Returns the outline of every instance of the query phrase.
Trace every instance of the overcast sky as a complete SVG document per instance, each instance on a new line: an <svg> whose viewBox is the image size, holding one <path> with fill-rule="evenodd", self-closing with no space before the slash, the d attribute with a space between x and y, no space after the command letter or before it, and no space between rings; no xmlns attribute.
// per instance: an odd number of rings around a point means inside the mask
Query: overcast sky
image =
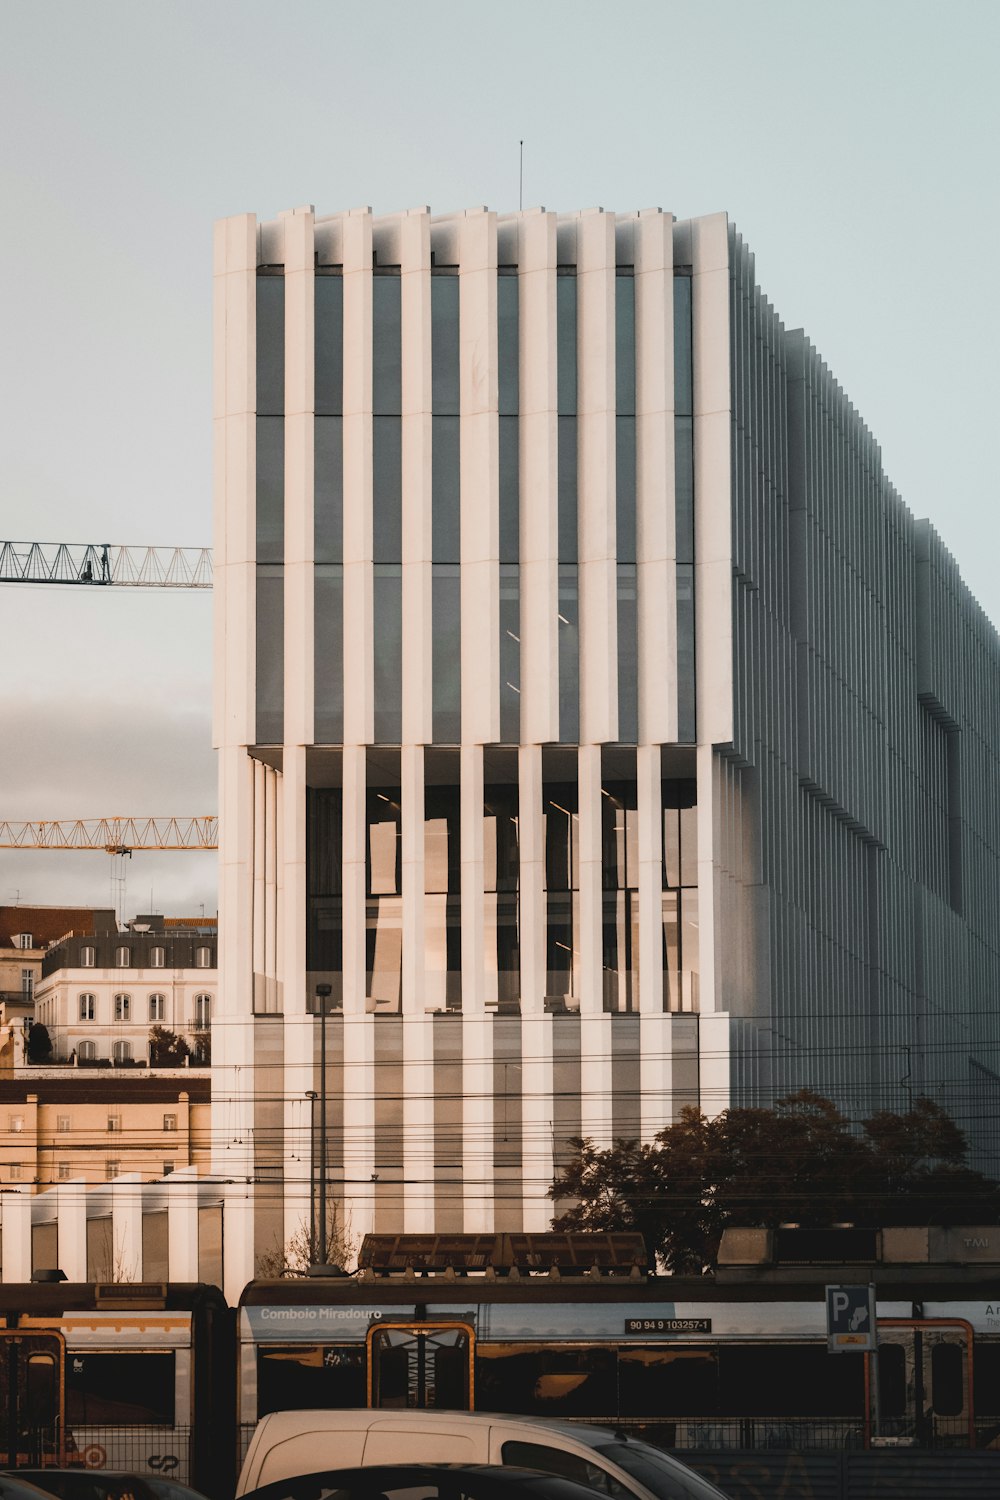
<svg viewBox="0 0 1000 1500"><path fill-rule="evenodd" d="M747 3L509 0L504 4L224 0L0 0L0 188L3 206L0 361L0 539L201 545L211 542L211 224L216 218L250 209L265 217L306 202L325 214L367 202L383 213L426 202L438 213L482 203L501 211L518 207L518 141L524 139L524 206L662 208L683 216L726 209L756 254L758 278L788 327L803 325L880 442L888 472L914 514L933 520L993 621L1000 620L996 438L1000 353L996 261L1000 232L996 172L1000 7L992 0ZM64 589L0 586L4 689L0 704L0 819L215 812L215 760L210 746L211 608L205 595ZM115 900L108 855L0 854L0 904ZM127 866L125 910L215 911L214 863L207 856L137 854Z"/></svg>

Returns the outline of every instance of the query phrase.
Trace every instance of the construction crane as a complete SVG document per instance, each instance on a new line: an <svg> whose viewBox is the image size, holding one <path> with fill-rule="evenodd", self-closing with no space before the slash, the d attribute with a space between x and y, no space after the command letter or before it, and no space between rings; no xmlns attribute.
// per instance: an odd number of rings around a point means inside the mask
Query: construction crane
<svg viewBox="0 0 1000 1500"><path fill-rule="evenodd" d="M22 583L147 588L208 589L212 587L213 564L211 549L99 544L44 543L2 541L0 545L0 583Z"/></svg>
<svg viewBox="0 0 1000 1500"><path fill-rule="evenodd" d="M133 851L158 851L175 850L202 851L218 849L218 816L211 815L187 818L162 817L134 818L127 817L83 820L39 820L16 822L0 820L0 849L40 849L102 851L118 856L130 856Z"/></svg>

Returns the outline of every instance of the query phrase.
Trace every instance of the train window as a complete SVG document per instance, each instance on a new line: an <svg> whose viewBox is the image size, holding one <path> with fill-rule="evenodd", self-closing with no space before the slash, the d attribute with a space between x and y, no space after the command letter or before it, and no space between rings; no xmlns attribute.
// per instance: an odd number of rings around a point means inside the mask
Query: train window
<svg viewBox="0 0 1000 1500"><path fill-rule="evenodd" d="M259 1350L258 1371L258 1417L274 1411L314 1408L352 1409L367 1406L365 1349L358 1345L300 1345L292 1347L270 1347Z"/></svg>
<svg viewBox="0 0 1000 1500"><path fill-rule="evenodd" d="M484 1346L477 1346L476 1381L478 1409L558 1416L605 1416L618 1410L616 1349L594 1346L562 1348L524 1344Z"/></svg>
<svg viewBox="0 0 1000 1500"><path fill-rule="evenodd" d="M69 1424L132 1425L174 1425L175 1356L173 1352L146 1352L126 1353L71 1351L66 1355L66 1384L67 1420Z"/></svg>
<svg viewBox="0 0 1000 1500"><path fill-rule="evenodd" d="M958 1342L934 1343L931 1353L932 1404L934 1413L939 1416L958 1416L964 1411L963 1348Z"/></svg>
<svg viewBox="0 0 1000 1500"><path fill-rule="evenodd" d="M718 1363L715 1351L705 1348L668 1348L659 1346L646 1348L621 1348L619 1354L620 1411L636 1417L687 1416L715 1416L718 1412Z"/></svg>
<svg viewBox="0 0 1000 1500"><path fill-rule="evenodd" d="M975 1404L977 1416L982 1415L992 1417L1000 1416L1000 1343L984 1339L977 1335L975 1349Z"/></svg>
<svg viewBox="0 0 1000 1500"><path fill-rule="evenodd" d="M896 1419L905 1417L907 1410L906 1371L905 1351L903 1345L880 1340L878 1352L878 1372L880 1407L881 1416L886 1419Z"/></svg>
<svg viewBox="0 0 1000 1500"><path fill-rule="evenodd" d="M36 1427L46 1425L52 1422L58 1410L58 1384L55 1358L49 1354L32 1354L28 1356L27 1367L25 1415L29 1424Z"/></svg>
<svg viewBox="0 0 1000 1500"><path fill-rule="evenodd" d="M825 1344L769 1344L719 1346L720 1414L731 1416L768 1416L828 1418L859 1417L864 1413L864 1361L848 1356L830 1357Z"/></svg>

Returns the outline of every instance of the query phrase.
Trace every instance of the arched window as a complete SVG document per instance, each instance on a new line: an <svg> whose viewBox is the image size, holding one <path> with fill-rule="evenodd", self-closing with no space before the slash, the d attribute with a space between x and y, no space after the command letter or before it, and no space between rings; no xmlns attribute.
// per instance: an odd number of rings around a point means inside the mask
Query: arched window
<svg viewBox="0 0 1000 1500"><path fill-rule="evenodd" d="M212 996L208 994L198 994L195 998L195 1013L194 1022L195 1028L200 1030L209 1028L211 1024L211 1008Z"/></svg>
<svg viewBox="0 0 1000 1500"><path fill-rule="evenodd" d="M83 967L91 967L95 966L96 958L96 950L94 946L90 945L81 946L80 953L80 965Z"/></svg>
<svg viewBox="0 0 1000 1500"><path fill-rule="evenodd" d="M88 1061L95 1060L97 1055L96 1044L93 1040L86 1040L79 1043L77 1049L78 1059Z"/></svg>
<svg viewBox="0 0 1000 1500"><path fill-rule="evenodd" d="M118 946L115 951L115 965L118 967L129 967L131 960L131 954L129 946Z"/></svg>
<svg viewBox="0 0 1000 1500"><path fill-rule="evenodd" d="M194 955L194 962L196 967L211 967L212 950L208 947L196 947Z"/></svg>
<svg viewBox="0 0 1000 1500"><path fill-rule="evenodd" d="M165 1018L165 996L162 994L149 994L149 1020L152 1022L162 1022Z"/></svg>
<svg viewBox="0 0 1000 1500"><path fill-rule="evenodd" d="M112 1050L112 1059L115 1064L120 1064L132 1061L132 1046L130 1041L118 1040L113 1043Z"/></svg>
<svg viewBox="0 0 1000 1500"><path fill-rule="evenodd" d="M116 1022L128 1022L131 1018L131 998L129 994L115 994L114 1001L114 1017Z"/></svg>
<svg viewBox="0 0 1000 1500"><path fill-rule="evenodd" d="M96 1006L96 998L94 994L90 993L84 993L79 995L79 1019L82 1021L93 1021L95 1018Z"/></svg>
<svg viewBox="0 0 1000 1500"><path fill-rule="evenodd" d="M162 946L154 946L150 948L149 959L149 967L165 967L165 948Z"/></svg>

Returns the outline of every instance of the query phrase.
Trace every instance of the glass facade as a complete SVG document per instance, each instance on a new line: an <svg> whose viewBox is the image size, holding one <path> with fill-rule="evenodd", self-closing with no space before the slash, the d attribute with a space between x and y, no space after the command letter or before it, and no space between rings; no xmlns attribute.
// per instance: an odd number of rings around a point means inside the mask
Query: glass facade
<svg viewBox="0 0 1000 1500"><path fill-rule="evenodd" d="M315 742L335 745L343 738L343 281L338 269L321 269L315 279L314 375L315 379L314 461L314 672Z"/></svg>
<svg viewBox="0 0 1000 1500"><path fill-rule="evenodd" d="M544 869L546 912L546 1006L552 1009L579 1008L579 958L575 938L579 921L579 861L577 764L575 752L543 749L543 797Z"/></svg>
<svg viewBox="0 0 1000 1500"><path fill-rule="evenodd" d="M697 880L697 791L695 780L671 779L662 783L663 818L662 901L663 916L664 1008L672 1012L693 1012L699 1009L698 899Z"/></svg>
<svg viewBox="0 0 1000 1500"><path fill-rule="evenodd" d="M518 1010L520 1001L519 812L518 758L516 749L488 749L484 753L484 862L486 1003L506 1012Z"/></svg>
<svg viewBox="0 0 1000 1500"><path fill-rule="evenodd" d="M515 745L520 738L520 573L519 566L520 528L519 419L519 285L516 267L500 267L497 285L498 342L498 407L500 614L500 740Z"/></svg>
<svg viewBox="0 0 1000 1500"><path fill-rule="evenodd" d="M602 972L604 1010L614 1012L629 1012L638 1008L638 879L639 873L636 759L634 750L604 748L602 755L601 819L603 908Z"/></svg>
<svg viewBox="0 0 1000 1500"><path fill-rule="evenodd" d="M425 1009L444 1011L461 1009L461 832L459 758L458 751L428 751L425 757L424 849Z"/></svg>
<svg viewBox="0 0 1000 1500"><path fill-rule="evenodd" d="M401 366L401 289L398 268L377 267L373 280L373 421L373 592L375 708L375 741L398 745L402 731L402 599L401 576L402 550Z"/></svg>

